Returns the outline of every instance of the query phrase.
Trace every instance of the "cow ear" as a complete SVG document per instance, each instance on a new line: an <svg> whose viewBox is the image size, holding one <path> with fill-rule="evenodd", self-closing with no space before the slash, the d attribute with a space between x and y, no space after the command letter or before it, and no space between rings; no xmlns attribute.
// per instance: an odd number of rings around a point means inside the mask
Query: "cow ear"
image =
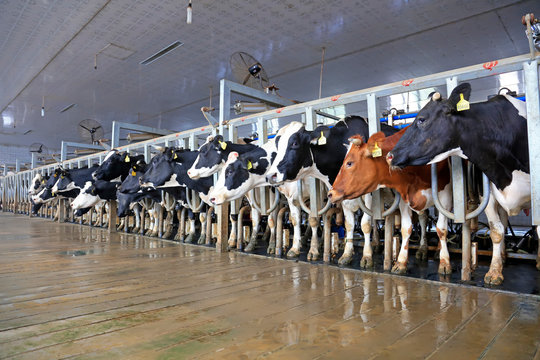
<svg viewBox="0 0 540 360"><path fill-rule="evenodd" d="M328 127L320 127L310 132L310 144L313 145L317 145L321 146L326 145L327 141L327 138L329 134L330 130Z"/></svg>
<svg viewBox="0 0 540 360"><path fill-rule="evenodd" d="M238 152L233 152L229 153L227 161L234 161L239 156Z"/></svg>
<svg viewBox="0 0 540 360"><path fill-rule="evenodd" d="M469 83L463 83L455 87L451 93L446 103L450 111L454 112L458 110L458 103L463 100L466 102L469 100L471 92L471 87Z"/></svg>
<svg viewBox="0 0 540 360"><path fill-rule="evenodd" d="M248 158L241 158L240 161L242 165L243 168L249 171L253 169L253 162Z"/></svg>

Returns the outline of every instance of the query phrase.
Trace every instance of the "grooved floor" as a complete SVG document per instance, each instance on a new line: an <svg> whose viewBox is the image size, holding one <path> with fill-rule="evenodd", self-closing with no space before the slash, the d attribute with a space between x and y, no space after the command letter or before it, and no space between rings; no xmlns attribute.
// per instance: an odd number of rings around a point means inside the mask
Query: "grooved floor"
<svg viewBox="0 0 540 360"><path fill-rule="evenodd" d="M416 279L348 270L234 253L218 254L213 249L172 243L134 235L110 234L104 230L0 213L0 358L35 359L186 359L249 359L253 358L288 359L478 359L540 359L540 300L536 297L527 297L475 288L432 283Z"/></svg>

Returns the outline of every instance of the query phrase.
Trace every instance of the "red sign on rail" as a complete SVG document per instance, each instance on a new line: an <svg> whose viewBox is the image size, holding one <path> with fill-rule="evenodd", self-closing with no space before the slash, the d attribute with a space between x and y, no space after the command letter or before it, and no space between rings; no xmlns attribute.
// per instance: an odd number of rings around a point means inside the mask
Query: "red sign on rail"
<svg viewBox="0 0 540 360"><path fill-rule="evenodd" d="M491 61L483 64L483 68L491 71L494 67L498 65L498 61Z"/></svg>

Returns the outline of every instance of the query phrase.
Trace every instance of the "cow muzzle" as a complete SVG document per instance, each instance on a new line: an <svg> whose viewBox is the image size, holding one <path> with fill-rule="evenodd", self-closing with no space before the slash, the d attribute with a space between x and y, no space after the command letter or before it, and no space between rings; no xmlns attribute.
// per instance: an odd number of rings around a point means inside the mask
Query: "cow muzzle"
<svg viewBox="0 0 540 360"><path fill-rule="evenodd" d="M342 201L344 196L344 193L335 189L331 189L327 194L328 199L333 203L336 203Z"/></svg>

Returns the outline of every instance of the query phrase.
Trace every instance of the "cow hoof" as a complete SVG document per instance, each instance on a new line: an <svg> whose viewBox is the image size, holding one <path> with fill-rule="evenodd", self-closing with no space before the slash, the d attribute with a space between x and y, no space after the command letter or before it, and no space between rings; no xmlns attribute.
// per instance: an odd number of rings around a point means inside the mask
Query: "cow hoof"
<svg viewBox="0 0 540 360"><path fill-rule="evenodd" d="M145 236L153 236L151 234L154 232L152 230L148 230L147 232L146 230Z"/></svg>
<svg viewBox="0 0 540 360"><path fill-rule="evenodd" d="M275 246L276 245L271 245L269 246L268 246L267 250L267 254L271 255L275 254L276 249Z"/></svg>
<svg viewBox="0 0 540 360"><path fill-rule="evenodd" d="M139 233L140 229L139 227L135 227L132 231L132 233Z"/></svg>
<svg viewBox="0 0 540 360"><path fill-rule="evenodd" d="M338 265L341 266L345 266L350 264L352 260L353 256L352 254L346 254L344 253L340 258L338 261Z"/></svg>
<svg viewBox="0 0 540 360"><path fill-rule="evenodd" d="M174 238L175 241L180 241L181 243L184 239L184 235L179 232L178 232Z"/></svg>
<svg viewBox="0 0 540 360"><path fill-rule="evenodd" d="M311 250L308 252L307 259L309 261L315 261L319 260L319 252L315 250Z"/></svg>
<svg viewBox="0 0 540 360"><path fill-rule="evenodd" d="M441 275L448 275L452 273L452 269L451 264L444 261L441 261L439 265L438 272Z"/></svg>
<svg viewBox="0 0 540 360"><path fill-rule="evenodd" d="M244 252L248 252L249 253L254 251L256 244L256 242L252 241L250 241L247 245L244 250Z"/></svg>
<svg viewBox="0 0 540 360"><path fill-rule="evenodd" d="M292 248L287 252L287 258L298 258L299 254L299 251L296 250Z"/></svg>
<svg viewBox="0 0 540 360"><path fill-rule="evenodd" d="M491 270L490 269L486 275L485 274L484 281L486 285L497 286L502 284L504 279L503 274L502 276L502 271Z"/></svg>
<svg viewBox="0 0 540 360"><path fill-rule="evenodd" d="M392 268L391 272L395 274L405 274L407 271L407 265L402 263L397 262Z"/></svg>
<svg viewBox="0 0 540 360"><path fill-rule="evenodd" d="M360 262L360 268L365 269L372 268L373 266L373 261L372 257L363 256Z"/></svg>
<svg viewBox="0 0 540 360"><path fill-rule="evenodd" d="M184 240L185 243L192 243L194 239L194 234L192 233L190 233Z"/></svg>
<svg viewBox="0 0 540 360"><path fill-rule="evenodd" d="M157 237L158 235L158 231L154 231L152 232L151 232L150 236L153 237Z"/></svg>
<svg viewBox="0 0 540 360"><path fill-rule="evenodd" d="M428 257L428 251L427 246L423 245L417 250L416 255L416 259L420 261L427 261Z"/></svg>
<svg viewBox="0 0 540 360"><path fill-rule="evenodd" d="M206 234L202 234L199 238L197 242L198 245L201 245L206 243Z"/></svg>

